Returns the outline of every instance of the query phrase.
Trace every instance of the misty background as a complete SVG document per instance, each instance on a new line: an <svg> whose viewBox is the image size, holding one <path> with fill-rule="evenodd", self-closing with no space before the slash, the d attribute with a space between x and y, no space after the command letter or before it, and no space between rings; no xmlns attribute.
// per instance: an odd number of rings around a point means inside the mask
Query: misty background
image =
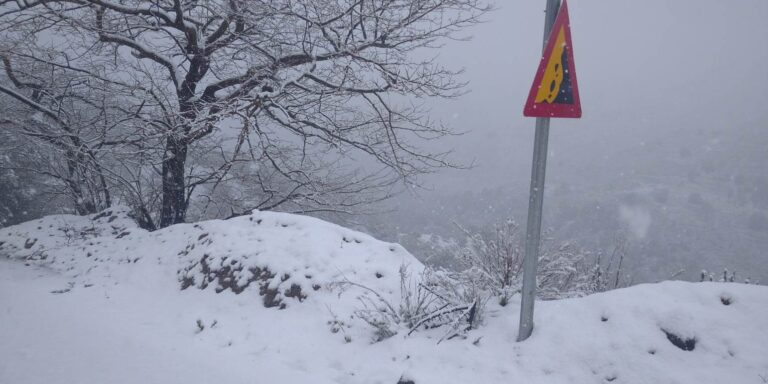
<svg viewBox="0 0 768 384"><path fill-rule="evenodd" d="M726 267L741 279L768 281L768 131L768 54L766 49L768 5L764 0L715 1L609 1L575 0L569 2L575 61L583 112L582 119L552 119L544 207L544 224L559 240L572 241L589 250L609 250L619 235L629 240L629 270L635 283L662 280L684 269L679 278L697 280L702 268L720 274ZM359 227L385 240L401 242L419 258L429 253L431 245L422 241L426 234L461 241L462 234L454 224L479 231L510 218L525 226L535 119L522 117L522 109L540 58L545 1L527 2L497 2L498 9L486 17L487 22L469 31L472 40L451 42L438 52L441 62L464 69L471 93L453 100L432 102L433 116L465 134L432 144L434 148L454 151L454 160L474 166L468 170L447 170L424 178L422 187L400 195L383 207L388 213L359 218Z"/></svg>
<svg viewBox="0 0 768 384"><path fill-rule="evenodd" d="M570 0L569 5L575 62L583 113L582 119L553 119L551 123L544 207L544 229L559 242L572 242L590 253L610 252L620 238L628 242L627 272L634 283L663 280L672 277L698 281L702 268L719 275L726 268L737 273L737 279L768 283L768 82L768 23L768 3L764 0L684 0L612 1ZM438 266L456 266L450 252L435 248L435 241L462 243L466 235L459 226L473 233L487 232L506 220L515 220L525 233L535 120L522 115L523 106L541 57L545 0L515 2L498 0L494 11L483 16L485 23L460 31L468 40L449 41L443 46L424 53L451 68L465 70L460 80L468 81L467 93L454 99L409 99L405 101L429 105L432 118L463 134L415 144L433 153L452 151L451 159L469 169L444 169L421 178L419 187L410 187L384 203L362 210L376 212L368 215L324 217L372 234L383 240L401 243L419 259ZM61 197L39 198L46 181L29 179L26 199L14 183L0 182L4 206L25 207L17 216L0 213L0 225L10 225L55 212L73 212ZM250 196L253 179L233 186L241 192L224 201L224 210L207 216L194 211L201 206L193 204L190 220L227 217L233 206ZM238 130L228 126L221 127L222 140L234 141ZM327 182L322 174L312 174L321 184ZM205 154L212 143L203 144Z"/></svg>

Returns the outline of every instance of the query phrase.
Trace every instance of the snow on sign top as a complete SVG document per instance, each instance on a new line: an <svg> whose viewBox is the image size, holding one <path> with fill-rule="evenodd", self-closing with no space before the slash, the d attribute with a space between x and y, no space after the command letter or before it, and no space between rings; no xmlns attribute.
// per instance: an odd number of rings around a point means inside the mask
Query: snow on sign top
<svg viewBox="0 0 768 384"><path fill-rule="evenodd" d="M564 0L554 23L536 75L529 93L529 96L524 109L524 116L533 117L547 117L578 118L582 117L573 52L567 4Z"/></svg>

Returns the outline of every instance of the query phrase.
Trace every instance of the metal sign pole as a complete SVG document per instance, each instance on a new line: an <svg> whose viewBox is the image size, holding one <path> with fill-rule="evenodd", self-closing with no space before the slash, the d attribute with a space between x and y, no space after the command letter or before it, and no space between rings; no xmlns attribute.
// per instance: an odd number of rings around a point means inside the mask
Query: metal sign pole
<svg viewBox="0 0 768 384"><path fill-rule="evenodd" d="M521 307L518 337L518 341L526 340L531 334L533 330L533 314L536 286L536 274L540 243L544 190L550 118L538 117L536 121L536 125L528 215L527 222L525 256L523 268L524 273L523 278ZM547 0L544 34L544 46L545 48L560 6L560 0Z"/></svg>

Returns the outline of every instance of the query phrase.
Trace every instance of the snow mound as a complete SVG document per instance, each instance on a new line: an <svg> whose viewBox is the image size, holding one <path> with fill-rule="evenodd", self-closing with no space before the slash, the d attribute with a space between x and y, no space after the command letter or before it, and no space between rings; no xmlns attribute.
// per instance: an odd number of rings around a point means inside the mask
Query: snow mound
<svg viewBox="0 0 768 384"><path fill-rule="evenodd" d="M546 382L683 383L761 383L761 375L768 378L768 328L764 327L768 319L768 287L729 283L663 282L656 284L645 284L577 299L539 303L534 334L530 340L520 344L515 364L527 372L541 372L551 379Z"/></svg>
<svg viewBox="0 0 768 384"><path fill-rule="evenodd" d="M312 292L343 281L356 281L378 291L392 292L399 284L398 267L404 264L422 269L421 264L399 245L381 242L370 236L310 217L282 213L257 211L249 215L226 220L216 220L177 225L153 232L140 229L130 217L126 208L120 207L89 216L55 215L0 230L0 255L51 268L70 277L75 284L89 285L121 282L130 276L170 281L168 274L173 273L179 288L214 289L217 293L227 290L239 294L250 288L261 294L265 306L283 308L287 306L286 297L302 301Z"/></svg>
<svg viewBox="0 0 768 384"><path fill-rule="evenodd" d="M128 235L135 230L140 230L133 220L129 217L129 210L124 207L117 207L89 216L63 215L54 215L12 226L0 229L0 253L12 258L45 262L56 265L61 268L75 267L71 264L74 254L80 254L75 249L102 243L107 240L120 239ZM58 252L66 248L69 252Z"/></svg>
<svg viewBox="0 0 768 384"><path fill-rule="evenodd" d="M374 290L396 306L400 303L399 266L410 263L414 275L423 267L401 247L317 219L287 214L260 212L230 220L178 225L150 233L136 227L122 208L89 217L53 216L0 230L0 253L18 261L0 260L0 383L28 384L35 383L254 383L374 384L531 383L677 383L681 384L726 383L764 384L768 379L768 287L741 284L668 282L642 285L575 299L536 303L534 335L523 343L516 342L520 303L515 296L505 308L489 302L483 326L437 344L445 330L431 328L407 336L405 331L374 344L374 330L356 314L361 296ZM328 290L340 281L350 281L371 289ZM265 307L287 308L282 312Z"/></svg>
<svg viewBox="0 0 768 384"><path fill-rule="evenodd" d="M179 253L185 266L177 273L183 289L192 286L204 289L212 285L217 293L228 289L239 294L255 282L264 298L264 306L284 308L286 304L280 297L287 297L302 300L311 292L344 281L360 282L375 290L390 291L399 284L398 267L404 264L420 267L420 263L399 245L381 242L370 236L313 218L274 212L256 212L251 215L223 221L211 221L188 226L178 226L173 230L180 229L191 235L187 240L187 246Z"/></svg>

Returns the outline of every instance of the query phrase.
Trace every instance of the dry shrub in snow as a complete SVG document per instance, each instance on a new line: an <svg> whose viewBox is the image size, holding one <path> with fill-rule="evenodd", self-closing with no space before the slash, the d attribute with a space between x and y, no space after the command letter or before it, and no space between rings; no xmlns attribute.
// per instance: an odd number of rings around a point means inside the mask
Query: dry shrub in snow
<svg viewBox="0 0 768 384"><path fill-rule="evenodd" d="M426 269L414 278L408 269L404 264L400 269L400 286L399 303L394 303L379 292L364 285L347 280L338 284L343 288L355 286L364 290L358 298L360 305L353 313L375 329L374 341L381 341L405 330L408 336L419 329L448 328L438 342L457 336L475 327L480 323L483 307L486 301L481 296L481 291L473 286L456 279L445 272Z"/></svg>
<svg viewBox="0 0 768 384"><path fill-rule="evenodd" d="M723 273L716 276L714 272L709 272L705 269L702 270L700 274L700 282L704 282L707 281L712 282L716 281L721 282L740 282L746 284L753 284L760 285L760 280L753 281L750 277L739 276L737 279L737 275L736 271L730 271L730 273L728 268L724 268Z"/></svg>
<svg viewBox="0 0 768 384"><path fill-rule="evenodd" d="M627 255L628 240L622 235L617 235L614 239L614 246L609 256L602 252L598 252L595 258L595 263L589 272L589 275L586 287L588 293L603 292L628 286L632 283L631 277L624 271L624 262Z"/></svg>
<svg viewBox="0 0 768 384"><path fill-rule="evenodd" d="M512 219L496 226L490 233L474 233L458 226L467 237L463 246L453 249L454 256L460 260L464 267L465 280L470 280L475 282L498 298L501 305L506 305L511 297L521 290L524 253L524 241L519 234L519 227ZM588 280L582 271L584 259L588 254L568 243L558 243L550 236L544 236L539 257L537 276L537 296L542 299L555 299L582 295L589 292Z"/></svg>

